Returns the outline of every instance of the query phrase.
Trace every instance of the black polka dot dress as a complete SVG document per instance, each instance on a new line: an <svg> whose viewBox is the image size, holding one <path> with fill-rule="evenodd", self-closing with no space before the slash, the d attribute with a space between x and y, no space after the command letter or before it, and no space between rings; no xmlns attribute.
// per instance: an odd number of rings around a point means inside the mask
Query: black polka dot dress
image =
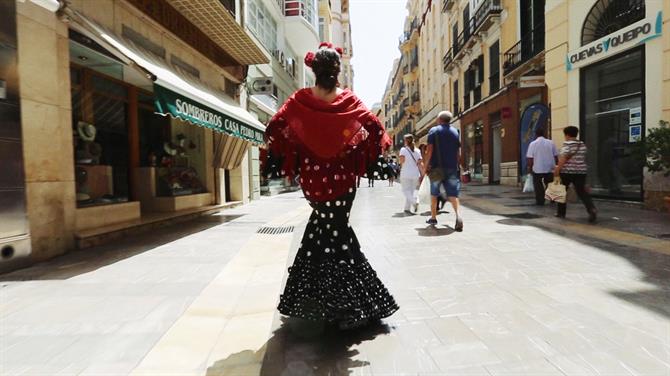
<svg viewBox="0 0 670 376"><path fill-rule="evenodd" d="M359 243L349 221L350 212L355 195L355 191L352 187L349 192L338 199L322 202L310 202L313 210L293 265L289 269L289 275L278 308L281 313L288 316L318 321L335 322L356 322L386 318L399 309L394 299L380 280L361 251Z"/></svg>

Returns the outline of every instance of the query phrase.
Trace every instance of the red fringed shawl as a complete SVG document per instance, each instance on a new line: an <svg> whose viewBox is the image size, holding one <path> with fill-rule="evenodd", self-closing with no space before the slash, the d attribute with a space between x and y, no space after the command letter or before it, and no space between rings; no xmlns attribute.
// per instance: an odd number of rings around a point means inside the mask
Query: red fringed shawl
<svg viewBox="0 0 670 376"><path fill-rule="evenodd" d="M351 91L346 90L336 97L334 102L328 103L317 98L312 94L311 89L303 89L294 93L286 102L270 122L266 130L267 143L271 154L283 157L281 174L289 177L300 176L299 181L307 199L320 202L333 200L346 193L355 186L356 178L365 174L367 163L376 163L378 158L392 143L380 122Z"/></svg>

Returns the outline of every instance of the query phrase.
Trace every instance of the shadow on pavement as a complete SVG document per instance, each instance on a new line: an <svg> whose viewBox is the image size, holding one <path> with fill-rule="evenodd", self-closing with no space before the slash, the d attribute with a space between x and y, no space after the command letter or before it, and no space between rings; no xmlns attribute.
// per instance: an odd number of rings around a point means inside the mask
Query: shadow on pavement
<svg viewBox="0 0 670 376"><path fill-rule="evenodd" d="M666 317L670 318L670 255L636 248L636 244L624 244L613 239L611 242L587 237L565 230L559 223L555 226L545 224L543 225L525 220L521 217L496 220L496 223L513 226L527 226L532 227L589 245L600 250L613 254L626 260L644 274L641 280L655 286L656 288L641 289L634 291L624 289L607 291L611 295ZM463 205L480 214L506 216L501 214L492 213L467 203ZM589 225L584 218L583 226L598 226L598 223ZM550 221L559 221L551 217L544 217Z"/></svg>
<svg viewBox="0 0 670 376"><path fill-rule="evenodd" d="M403 212L399 212L401 213L395 213L391 216L394 218L399 218L412 217L418 215L413 213L411 214Z"/></svg>
<svg viewBox="0 0 670 376"><path fill-rule="evenodd" d="M366 341L373 340L378 336L390 333L392 328L382 323L374 324L355 330L341 331L332 326L296 319L282 317L282 324L260 350L256 352L249 350L234 354L225 359L217 361L207 369L206 376L220 376L230 374L237 374L244 369L244 365L261 361L260 357L263 356L260 375L265 376L350 375L353 369L368 366L369 362L361 360L353 360L360 353L351 347Z"/></svg>
<svg viewBox="0 0 670 376"><path fill-rule="evenodd" d="M424 228L415 228L419 236L425 237L448 236L455 232L455 230L448 226L444 225L444 227L440 226L434 226L430 225Z"/></svg>
<svg viewBox="0 0 670 376"><path fill-rule="evenodd" d="M240 215L210 215L185 222L177 223L155 229L149 232L130 236L107 244L70 252L52 259L21 269L4 274L0 274L0 282L40 280L63 280L78 276L118 262L175 241L187 236L198 233L241 217Z"/></svg>

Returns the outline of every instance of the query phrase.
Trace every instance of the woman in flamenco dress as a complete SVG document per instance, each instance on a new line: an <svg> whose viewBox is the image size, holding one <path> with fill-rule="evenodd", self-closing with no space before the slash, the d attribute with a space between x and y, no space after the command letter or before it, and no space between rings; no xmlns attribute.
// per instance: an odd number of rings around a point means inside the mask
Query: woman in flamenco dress
<svg viewBox="0 0 670 376"><path fill-rule="evenodd" d="M269 156L275 161L264 173L272 173L273 169L288 177L297 176L305 197L313 209L279 303L278 311L287 316L338 325L340 329L356 328L392 315L398 308L394 299L380 280L361 251L359 243L348 219L356 192L356 179L367 172L366 161L375 161L392 142L379 121L351 91L339 89L337 78L340 72L341 49L323 42L317 52L307 54L304 61L314 72L316 79L315 87L298 90L283 105L267 126L266 133Z"/></svg>

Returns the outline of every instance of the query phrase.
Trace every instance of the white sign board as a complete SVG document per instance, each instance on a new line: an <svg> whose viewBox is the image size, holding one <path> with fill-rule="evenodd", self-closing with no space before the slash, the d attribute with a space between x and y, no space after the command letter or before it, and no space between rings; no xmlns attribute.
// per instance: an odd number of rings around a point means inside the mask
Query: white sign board
<svg viewBox="0 0 670 376"><path fill-rule="evenodd" d="M634 108L630 108L629 111L629 125L633 125L640 124L642 123L641 108L642 107L636 107Z"/></svg>
<svg viewBox="0 0 670 376"><path fill-rule="evenodd" d="M639 21L619 30L600 39L569 52L566 57L566 69L569 71L588 65L612 55L644 43L650 40L658 37L662 35L663 19L662 12L660 11L655 15Z"/></svg>

